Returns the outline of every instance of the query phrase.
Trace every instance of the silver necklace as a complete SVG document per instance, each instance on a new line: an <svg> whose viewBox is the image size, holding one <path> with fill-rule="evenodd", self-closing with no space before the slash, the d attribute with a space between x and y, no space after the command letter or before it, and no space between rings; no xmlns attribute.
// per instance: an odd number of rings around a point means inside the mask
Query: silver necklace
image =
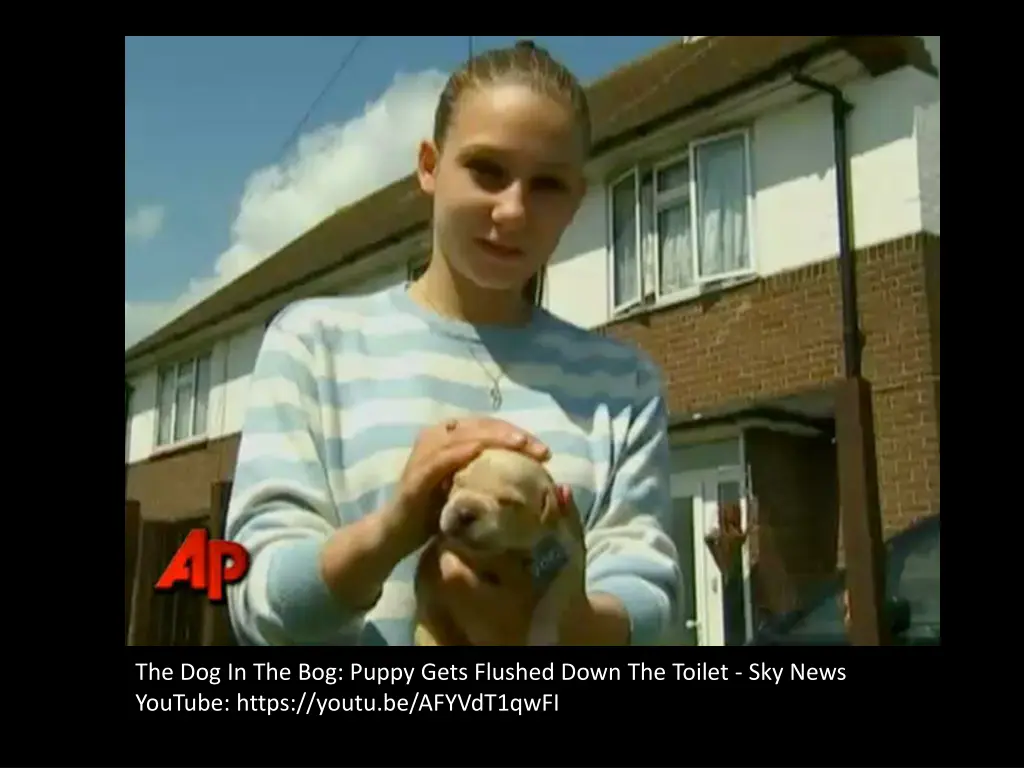
<svg viewBox="0 0 1024 768"><path fill-rule="evenodd" d="M503 396L501 390L501 380L504 376L504 372L500 368L497 377L490 372L477 355L471 344L467 343L466 346L471 355L476 363L491 382L489 394L493 411L499 411L503 403ZM431 300L422 290L419 295L440 315L446 316Z"/></svg>
<svg viewBox="0 0 1024 768"><path fill-rule="evenodd" d="M477 356L472 346L467 345L467 348L479 366L492 382L489 392L493 411L499 411L503 402L503 398L500 387L501 379L504 374L499 367L499 373L496 377L492 375Z"/></svg>

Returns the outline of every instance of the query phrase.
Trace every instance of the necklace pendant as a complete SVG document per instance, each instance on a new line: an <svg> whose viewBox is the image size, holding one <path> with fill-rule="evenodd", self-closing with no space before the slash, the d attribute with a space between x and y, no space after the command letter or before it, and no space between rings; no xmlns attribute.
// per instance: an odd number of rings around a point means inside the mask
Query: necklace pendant
<svg viewBox="0 0 1024 768"><path fill-rule="evenodd" d="M490 394L493 410L498 411L502 405L503 399L500 389L497 385L493 385L490 389Z"/></svg>

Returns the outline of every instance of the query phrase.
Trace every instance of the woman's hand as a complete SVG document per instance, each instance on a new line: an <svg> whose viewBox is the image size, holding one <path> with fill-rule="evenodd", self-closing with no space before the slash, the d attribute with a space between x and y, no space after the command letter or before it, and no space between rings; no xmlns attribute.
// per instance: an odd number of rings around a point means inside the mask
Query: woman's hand
<svg viewBox="0 0 1024 768"><path fill-rule="evenodd" d="M450 478L486 448L502 448L521 451L541 461L546 461L550 455L549 449L530 434L501 420L480 417L461 420L452 419L442 424L425 429L418 436L400 479L393 502L388 511L391 530L398 540L403 557L426 543L436 530L438 519Z"/></svg>

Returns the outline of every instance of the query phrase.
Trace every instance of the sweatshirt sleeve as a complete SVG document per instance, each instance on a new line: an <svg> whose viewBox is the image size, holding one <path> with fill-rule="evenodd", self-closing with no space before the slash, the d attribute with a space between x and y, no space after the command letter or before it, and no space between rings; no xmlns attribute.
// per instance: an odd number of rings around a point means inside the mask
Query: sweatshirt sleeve
<svg viewBox="0 0 1024 768"><path fill-rule="evenodd" d="M252 373L230 504L226 520L226 536L244 546L251 555L250 571L242 582L227 591L232 626L242 645L333 644L346 627L361 620L363 614L346 610L331 593L320 575L319 555L324 544L340 524L325 457L316 357L300 332L289 325L289 310L285 310L268 327Z"/></svg>
<svg viewBox="0 0 1024 768"><path fill-rule="evenodd" d="M630 618L632 645L649 645L658 643L674 620L680 591L680 569L675 544L666 532L672 509L669 485L670 473L666 406L661 390L660 378L652 362L642 356L638 372L638 395L623 448L613 476L607 506L587 532L587 592L610 594L621 600Z"/></svg>

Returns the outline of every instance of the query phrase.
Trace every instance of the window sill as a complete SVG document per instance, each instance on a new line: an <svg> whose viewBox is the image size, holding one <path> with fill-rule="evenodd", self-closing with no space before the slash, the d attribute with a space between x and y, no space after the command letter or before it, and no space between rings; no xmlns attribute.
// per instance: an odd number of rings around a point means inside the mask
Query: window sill
<svg viewBox="0 0 1024 768"><path fill-rule="evenodd" d="M635 318L699 300L715 294L722 293L757 282L761 277L755 273L749 273L728 278L720 281L708 282L691 289L655 299L646 303L635 304L613 312L608 322L612 323Z"/></svg>
<svg viewBox="0 0 1024 768"><path fill-rule="evenodd" d="M205 434L201 436L193 437L155 447L150 456L150 460L163 459L173 455L203 449L207 446L209 439Z"/></svg>

